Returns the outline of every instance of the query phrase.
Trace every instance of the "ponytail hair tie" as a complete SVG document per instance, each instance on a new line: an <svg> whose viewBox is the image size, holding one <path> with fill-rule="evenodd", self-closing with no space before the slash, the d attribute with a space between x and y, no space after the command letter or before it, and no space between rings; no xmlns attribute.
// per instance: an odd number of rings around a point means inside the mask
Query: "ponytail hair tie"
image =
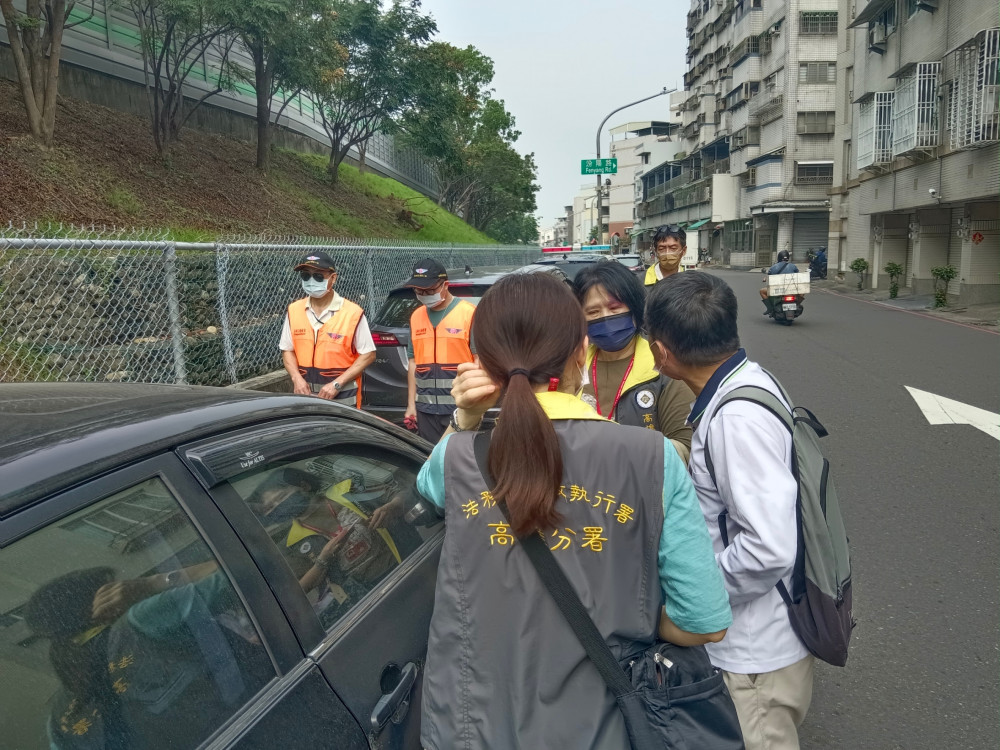
<svg viewBox="0 0 1000 750"><path fill-rule="evenodd" d="M530 374L528 370L521 368L515 368L508 371L508 378L510 379L517 375L522 375L530 379Z"/></svg>

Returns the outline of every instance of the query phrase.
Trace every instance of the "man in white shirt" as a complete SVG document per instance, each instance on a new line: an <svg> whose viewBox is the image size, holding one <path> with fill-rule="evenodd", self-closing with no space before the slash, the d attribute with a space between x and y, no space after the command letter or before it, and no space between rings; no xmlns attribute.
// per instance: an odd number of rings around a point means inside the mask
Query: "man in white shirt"
<svg viewBox="0 0 1000 750"><path fill-rule="evenodd" d="M669 277L650 291L646 311L646 324L658 370L667 376L683 380L697 396L688 420L694 429L689 467L732 605L733 624L722 642L706 646L714 664L722 670L739 715L747 750L791 750L799 747L797 730L811 702L814 660L792 628L789 613L776 586L781 579L789 586L797 549L796 501L798 487L791 470L791 435L779 419L759 405L737 400L716 408L724 395L738 387L752 385L767 389L784 403L780 390L767 374L740 349L737 325L737 301L730 287L718 277L702 272L689 272ZM710 452L715 471L714 483L706 463L706 449ZM728 536L728 547L723 541L722 524Z"/></svg>
<svg viewBox="0 0 1000 750"><path fill-rule="evenodd" d="M364 312L357 304L345 299L333 289L338 275L332 258L323 251L311 251L293 268L300 276L302 288L307 296L289 305L279 343L284 366L291 379L295 393L305 395L314 394L324 399L333 400L360 408L362 397L362 373L376 358L376 349Z"/></svg>

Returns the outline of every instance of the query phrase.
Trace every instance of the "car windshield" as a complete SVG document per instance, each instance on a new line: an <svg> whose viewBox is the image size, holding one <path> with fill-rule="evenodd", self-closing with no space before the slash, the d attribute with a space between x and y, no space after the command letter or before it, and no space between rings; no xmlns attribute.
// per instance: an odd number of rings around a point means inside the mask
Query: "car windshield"
<svg viewBox="0 0 1000 750"><path fill-rule="evenodd" d="M639 258L634 256L623 256L618 258L617 257L618 262L628 267L633 268L638 266L642 263Z"/></svg>
<svg viewBox="0 0 1000 750"><path fill-rule="evenodd" d="M404 328L408 326L412 312L420 304L411 289L396 289L389 294L382 308L374 318L373 323L379 326L394 328ZM486 285L456 283L449 286L450 291L454 296L469 300L476 305L488 288Z"/></svg>

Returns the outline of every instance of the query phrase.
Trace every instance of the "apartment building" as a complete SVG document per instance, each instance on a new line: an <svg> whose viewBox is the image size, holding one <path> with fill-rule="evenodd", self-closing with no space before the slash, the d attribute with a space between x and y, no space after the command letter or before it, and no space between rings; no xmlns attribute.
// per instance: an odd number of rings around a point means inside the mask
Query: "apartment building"
<svg viewBox="0 0 1000 750"><path fill-rule="evenodd" d="M795 260L804 261L810 249L827 244L834 165L838 11L837 0L693 0L688 17L688 70L684 78L685 90L672 96L673 122L680 121L679 136L685 147L673 159L646 170L641 178L639 213L645 234L660 224L681 224L689 230L689 241L721 262L738 266L769 265L778 250L788 249Z"/></svg>
<svg viewBox="0 0 1000 750"><path fill-rule="evenodd" d="M610 129L611 140L610 156L618 160L616 174L606 176L605 193L602 208L604 237L615 247L617 235L618 247L628 247L636 217L634 185L637 173L641 173L651 162L656 163L673 157L680 146L671 139L671 132L678 129L668 121L640 121L623 123Z"/></svg>
<svg viewBox="0 0 1000 750"><path fill-rule="evenodd" d="M917 294L930 294L933 286L932 268L951 264L959 274L949 285L949 294L964 305L1000 300L1000 121L998 63L1000 53L997 0L839 0L838 11L841 18L837 60L838 100L835 138L837 154L831 196L834 211L829 231L830 265L845 272L855 257L870 262L872 287L888 286L884 266L891 261L904 267L901 283Z"/></svg>

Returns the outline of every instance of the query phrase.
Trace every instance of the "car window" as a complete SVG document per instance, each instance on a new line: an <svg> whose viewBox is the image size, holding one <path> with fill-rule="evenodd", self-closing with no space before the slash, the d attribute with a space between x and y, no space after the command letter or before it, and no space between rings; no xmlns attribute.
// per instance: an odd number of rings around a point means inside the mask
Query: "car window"
<svg viewBox="0 0 1000 750"><path fill-rule="evenodd" d="M274 668L243 605L206 544L161 479L150 479L41 529L0 550L0 723L4 728L3 746L31 750L145 747L196 747L275 676Z"/></svg>
<svg viewBox="0 0 1000 750"><path fill-rule="evenodd" d="M411 289L400 289L391 291L380 310L373 320L375 325L394 328L404 328L408 326L412 312L419 304ZM458 283L450 285L449 289L453 295L477 304L489 286L477 284L466 284Z"/></svg>
<svg viewBox="0 0 1000 750"><path fill-rule="evenodd" d="M391 454L353 445L340 445L308 458L263 465L230 480L229 485L246 501L291 569L325 629L334 624L427 539L433 536L437 528L414 527L405 521L405 512L412 494L418 465Z"/></svg>
<svg viewBox="0 0 1000 750"><path fill-rule="evenodd" d="M638 257L617 257L618 262L627 267L634 268L639 266L641 262Z"/></svg>

